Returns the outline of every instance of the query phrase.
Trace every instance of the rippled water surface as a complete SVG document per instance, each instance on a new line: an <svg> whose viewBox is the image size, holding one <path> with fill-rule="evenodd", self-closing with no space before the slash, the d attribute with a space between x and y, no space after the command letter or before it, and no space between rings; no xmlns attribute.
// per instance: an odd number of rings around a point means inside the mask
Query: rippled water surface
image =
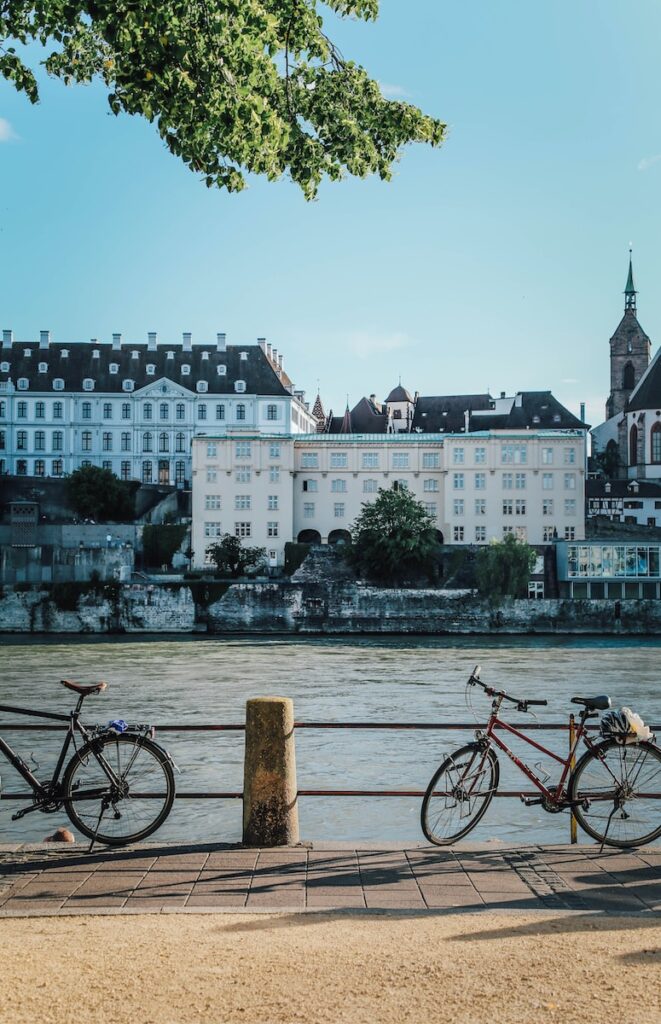
<svg viewBox="0 0 661 1024"><path fill-rule="evenodd" d="M476 663L482 664L482 678L517 695L549 699L549 709L540 709L539 720L566 721L570 695L609 693L615 705L629 704L649 722L661 723L660 643L657 639L487 638L212 639L179 637L151 639L2 639L0 651L0 701L56 711L69 709L71 695L56 683L63 676L86 682L105 678L110 684L106 694L86 700L86 720L104 722L117 717L160 724L243 721L246 698L275 694L293 697L297 721L379 721L474 722L465 702L465 680ZM324 788L424 789L441 757L469 737L471 732L300 731L296 735L299 786L303 789ZM404 798L308 798L300 799L301 836L308 839L420 840L419 800ZM177 778L178 790L241 790L243 734L173 734L160 735L182 772ZM497 800L472 835L475 840L568 841L568 815L547 815L537 807L524 808L518 800ZM179 801L158 835L158 839L241 839L241 801ZM0 804L1 841L40 840L57 825L67 823L62 812L48 818L38 813L14 824L9 818L17 803L3 800ZM3 735L28 761L31 751L46 778L58 744L54 736L3 731ZM501 756L502 788L523 788L524 780ZM4 792L25 789L8 764L0 763ZM488 714L489 701L472 691L475 716L482 723ZM537 737L562 753L567 734L543 733ZM547 763L528 747L530 763Z"/></svg>

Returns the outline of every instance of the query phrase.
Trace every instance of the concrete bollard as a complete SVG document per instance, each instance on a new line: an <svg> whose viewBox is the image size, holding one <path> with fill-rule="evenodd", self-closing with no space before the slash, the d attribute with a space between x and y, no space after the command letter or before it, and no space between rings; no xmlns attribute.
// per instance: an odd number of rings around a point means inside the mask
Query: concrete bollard
<svg viewBox="0 0 661 1024"><path fill-rule="evenodd" d="M299 840L293 702L290 698L265 697L248 700L246 706L246 721L243 801L243 843L250 846L270 847L296 844Z"/></svg>

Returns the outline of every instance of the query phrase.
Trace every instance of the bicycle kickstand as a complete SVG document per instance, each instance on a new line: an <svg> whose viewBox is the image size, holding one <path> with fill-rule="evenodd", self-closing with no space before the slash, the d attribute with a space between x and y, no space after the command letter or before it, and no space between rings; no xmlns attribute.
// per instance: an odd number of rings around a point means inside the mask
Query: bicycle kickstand
<svg viewBox="0 0 661 1024"><path fill-rule="evenodd" d="M92 853L97 837L103 815L106 809L102 802L99 816L97 822L93 837L91 839L89 847L87 852L90 854Z"/></svg>

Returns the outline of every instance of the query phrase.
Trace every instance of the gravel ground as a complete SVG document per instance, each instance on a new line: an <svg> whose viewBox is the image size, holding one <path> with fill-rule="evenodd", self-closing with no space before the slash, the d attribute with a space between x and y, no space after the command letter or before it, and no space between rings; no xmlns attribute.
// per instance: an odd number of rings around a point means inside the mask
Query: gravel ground
<svg viewBox="0 0 661 1024"><path fill-rule="evenodd" d="M315 914L189 914L10 919L0 922L2 994L0 1009L1 1024L70 1024L236 1024L292 1024L296 1022L370 1024L449 1022L453 1024L512 1024L555 1021L601 1024L610 1018L621 1024L660 1024L661 917L482 913L476 914L340 913Z"/></svg>

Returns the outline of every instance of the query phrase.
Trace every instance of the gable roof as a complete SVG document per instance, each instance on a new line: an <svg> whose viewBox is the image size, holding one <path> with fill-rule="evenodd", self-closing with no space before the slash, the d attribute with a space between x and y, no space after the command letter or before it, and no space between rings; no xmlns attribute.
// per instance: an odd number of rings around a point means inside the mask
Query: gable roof
<svg viewBox="0 0 661 1024"><path fill-rule="evenodd" d="M341 433L372 434L386 433L388 422L387 414L381 405L372 401L366 397L362 397L350 412L349 417L350 430L346 429L347 424L346 420L347 412L343 417L329 416L327 432L337 434Z"/></svg>
<svg viewBox="0 0 661 1024"><path fill-rule="evenodd" d="M626 407L627 411L634 411L648 409L661 409L661 347L650 363L637 385L632 392Z"/></svg>
<svg viewBox="0 0 661 1024"><path fill-rule="evenodd" d="M457 433L463 431L465 426L465 412L479 409L486 410L490 409L493 400L489 394L437 396L418 397L416 404L411 428L413 432L436 432Z"/></svg>

